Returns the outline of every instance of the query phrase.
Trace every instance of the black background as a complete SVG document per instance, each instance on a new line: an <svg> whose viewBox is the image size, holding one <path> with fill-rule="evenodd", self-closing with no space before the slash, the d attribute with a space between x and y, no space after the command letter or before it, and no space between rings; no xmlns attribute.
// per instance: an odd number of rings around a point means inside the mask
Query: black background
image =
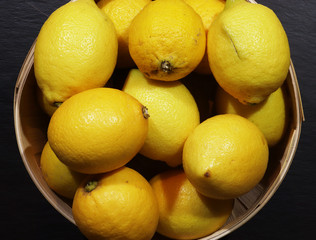
<svg viewBox="0 0 316 240"><path fill-rule="evenodd" d="M67 2L66 0L0 0L0 79L1 83L0 92L0 151L1 156L0 169L0 216L1 239L31 239L36 240L85 239L76 226L69 222L52 207L41 194L33 183L26 170L19 154L15 136L13 114L13 97L15 82L23 62L42 25L49 15L58 7ZM316 177L315 136L316 118L315 114L316 88L315 80L316 70L316 20L316 0L258 0L259 2L273 9L280 19L288 35L291 49L291 55L295 68L300 87L306 120L303 124L300 142L295 157L287 175L276 193L258 214L243 226L223 239L229 240L244 239L306 239L313 238L316 222Z"/></svg>

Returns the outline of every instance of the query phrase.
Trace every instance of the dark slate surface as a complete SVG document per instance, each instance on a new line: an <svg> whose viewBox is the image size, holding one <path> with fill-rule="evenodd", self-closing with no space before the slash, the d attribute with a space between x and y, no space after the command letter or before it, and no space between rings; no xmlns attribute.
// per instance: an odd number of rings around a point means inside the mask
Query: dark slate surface
<svg viewBox="0 0 316 240"><path fill-rule="evenodd" d="M20 157L16 143L13 120L13 92L15 84L21 65L41 26L53 10L67 2L66 0L14 0L0 0L0 80L1 84L0 93L1 116L0 121L0 146L1 150L0 185L1 194L0 199L0 212L2 216L0 222L2 238L6 240L17 239L49 240L68 239L85 239L74 225L69 222L54 209L45 199L37 189L29 177ZM316 219L316 184L315 129L316 125L315 106L316 96L315 85L316 45L316 1L298 0L261 0L259 2L273 9L279 17L288 35L291 48L291 52L301 91L306 121L303 123L301 137L298 149L290 169L285 179L276 193L264 208L253 218L240 228L224 238L228 240L247 239L253 240L264 239L274 240L285 239L309 239L314 234Z"/></svg>

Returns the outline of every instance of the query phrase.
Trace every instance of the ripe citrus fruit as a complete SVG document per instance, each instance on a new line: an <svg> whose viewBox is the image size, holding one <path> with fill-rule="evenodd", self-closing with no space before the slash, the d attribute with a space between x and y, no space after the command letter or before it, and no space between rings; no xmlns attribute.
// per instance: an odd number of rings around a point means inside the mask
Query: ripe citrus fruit
<svg viewBox="0 0 316 240"><path fill-rule="evenodd" d="M34 67L35 75L38 85L49 103L52 104L63 102L68 98L73 95L84 90L104 86L110 77L116 64L118 44L114 26L110 19L100 10L92 0L88 1L79 0L77 1L71 1L54 11L43 25L39 33L35 47L34 58Z"/></svg>
<svg viewBox="0 0 316 240"><path fill-rule="evenodd" d="M122 68L126 68L136 66L132 59L129 53L128 44L128 34L129 36L128 30L131 23L135 16L142 10L144 6L150 2L150 0L102 0L98 2L99 8L103 10L112 21L115 27L117 35L118 41L118 52L117 67Z"/></svg>
<svg viewBox="0 0 316 240"><path fill-rule="evenodd" d="M124 165L134 157L143 145L148 132L148 123L142 112L147 110L136 99L120 90L109 88L96 88L81 92L68 99L56 110L51 119L48 128L48 140L51 147L60 160L65 164L74 170L85 173L99 173L113 170Z"/></svg>
<svg viewBox="0 0 316 240"><path fill-rule="evenodd" d="M184 0L184 3L185 2L189 5L201 16L204 27L207 36L208 30L211 24L217 16L224 8L225 4L225 0ZM204 74L211 74L211 72L208 60L207 50L206 48L204 56L202 60L195 70L197 73Z"/></svg>
<svg viewBox="0 0 316 240"><path fill-rule="evenodd" d="M159 211L160 216L158 225L157 232L172 239L196 239L210 234L214 232L224 225L232 211L233 205L233 200L221 200L208 198L200 194L196 190L187 178L183 170L170 170L157 175L150 180L151 185L158 201Z"/></svg>
<svg viewBox="0 0 316 240"><path fill-rule="evenodd" d="M215 105L217 114L222 114L229 113L241 115L256 124L263 133L264 134L269 146L272 147L278 144L282 138L285 133L287 125L288 119L288 108L287 97L288 97L284 88L280 88L276 91L271 94L267 99L262 102L258 104L252 105L245 105L241 103L236 99L229 94L225 92L222 88L218 87L216 95Z"/></svg>
<svg viewBox="0 0 316 240"><path fill-rule="evenodd" d="M184 85L180 82L168 82L152 80L147 78L137 69L132 69L129 73L124 85L123 91L135 97L140 102L149 109L150 116L148 120L148 134L140 153L151 159L164 161L171 166L176 166L182 164L182 152L184 143L187 137L200 122L198 109L194 98Z"/></svg>
<svg viewBox="0 0 316 240"><path fill-rule="evenodd" d="M214 76L221 87L227 92L243 103L258 103L262 101L269 95L280 87L286 78L290 63L290 50L287 36L278 18L272 10L262 5L250 3L244 0L227 0L224 9L212 23L207 36L207 48L210 67Z"/></svg>
<svg viewBox="0 0 316 240"><path fill-rule="evenodd" d="M44 178L49 187L57 193L67 198L71 199L73 198L78 187L85 176L84 174L79 173L75 172L70 169L64 164L59 160L50 147L47 141L41 154L40 163L41 170Z"/></svg>
<svg viewBox="0 0 316 240"><path fill-rule="evenodd" d="M241 196L251 190L263 177L266 170L269 156L269 151L266 139L263 134L255 124L243 117L233 114L225 114L221 115L217 115L206 120L199 125L188 138L184 145L183 156L183 168L188 178L200 193L206 196L218 199L230 199Z"/></svg>
<svg viewBox="0 0 316 240"><path fill-rule="evenodd" d="M53 114L57 109L59 105L60 104L50 104L47 99L44 95L42 91L37 86L36 93L37 101L40 107L43 111L45 113L49 116L51 117Z"/></svg>
<svg viewBox="0 0 316 240"><path fill-rule="evenodd" d="M74 219L81 232L90 240L104 240L108 239L115 240L150 240L155 232L158 224L159 214L157 201L150 185L146 179L136 171L126 167L123 167L111 172L92 176L84 181L78 189L73 200L72 210Z"/></svg>
<svg viewBox="0 0 316 240"><path fill-rule="evenodd" d="M180 79L187 75L194 70L201 60L205 52L206 38L203 24L201 18L191 7L181 0L157 0L151 2L145 6L141 12L135 17L130 26L129 33L129 48L131 56L139 69L142 72L149 78L158 80L171 81Z"/></svg>

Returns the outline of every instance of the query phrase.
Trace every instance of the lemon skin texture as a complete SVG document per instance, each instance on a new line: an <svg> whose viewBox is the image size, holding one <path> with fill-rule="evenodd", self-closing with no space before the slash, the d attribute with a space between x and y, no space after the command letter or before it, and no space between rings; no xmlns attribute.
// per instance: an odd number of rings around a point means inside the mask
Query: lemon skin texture
<svg viewBox="0 0 316 240"><path fill-rule="evenodd" d="M208 198L198 193L194 187L187 178L183 170L179 169L175 170L169 170L161 173L153 177L150 181L152 187L158 201L160 217L157 232L172 239L194 239L203 237L214 232L224 225L232 211L234 201L232 199L226 200L220 200Z"/></svg>
<svg viewBox="0 0 316 240"><path fill-rule="evenodd" d="M34 56L34 70L37 83L47 100L51 104L63 102L71 96L84 90L99 87L103 87L111 76L116 64L118 44L114 25L108 17L91 1L74 1L63 5L52 13L43 25L40 31L36 42Z"/></svg>
<svg viewBox="0 0 316 240"><path fill-rule="evenodd" d="M280 88L271 94L270 94L268 98L262 102L258 104L250 105L246 105L241 103L236 99L229 94L225 92L222 88L218 87L216 93L215 106L217 114L224 114L226 113L237 114L246 118L251 121L258 126L264 135L268 143L268 147L273 147L277 145L282 139L286 131L288 125L289 109L289 97L284 86Z"/></svg>
<svg viewBox="0 0 316 240"><path fill-rule="evenodd" d="M206 35L207 37L208 30L211 24L220 12L223 11L225 4L225 0L184 0L187 4L191 6L201 17L204 27ZM211 74L210 66L209 65L207 52L207 48L206 47L205 52L205 53L201 61L194 71L200 74L208 75Z"/></svg>
<svg viewBox="0 0 316 240"><path fill-rule="evenodd" d="M85 175L77 172L73 171L59 160L50 147L47 141L41 154L40 165L41 171L46 182L50 188L58 194L69 199L73 199L75 193L81 182L85 177Z"/></svg>
<svg viewBox="0 0 316 240"><path fill-rule="evenodd" d="M133 97L120 90L111 88L95 88L78 93L65 101L55 112L51 118L49 123L47 136L50 146L61 161L72 169L76 171L89 174L93 174L111 171L124 165L132 159L138 152L143 145L147 135L148 127L148 123L143 114L143 105Z"/></svg>
<svg viewBox="0 0 316 240"><path fill-rule="evenodd" d="M109 239L114 240L150 240L153 236L157 227L159 216L157 201L149 183L144 177L134 170L126 167L123 167L108 173L95 175L88 178L81 184L76 193L73 201L72 210L75 221L81 232L90 240L105 240Z"/></svg>
<svg viewBox="0 0 316 240"><path fill-rule="evenodd" d="M50 118L57 109L59 104L59 103L56 104L48 102L47 98L46 98L41 90L37 86L36 93L37 101L39 105L43 112L47 114Z"/></svg>
<svg viewBox="0 0 316 240"><path fill-rule="evenodd" d="M139 70L151 79L167 81L172 81L180 79L184 77L194 70L201 60L205 52L206 42L206 37L202 20L200 16L187 4L181 0L158 0L150 2L142 10L133 20L129 29L129 50L131 55Z"/></svg>
<svg viewBox="0 0 316 240"><path fill-rule="evenodd" d="M217 115L206 120L199 125L188 138L184 145L183 156L183 168L189 180L200 193L211 198L222 199L230 199L238 197L248 192L260 182L264 175L267 167L269 155L269 150L267 142L263 134L257 126L245 118L234 114L224 114L222 115Z"/></svg>
<svg viewBox="0 0 316 240"><path fill-rule="evenodd" d="M105 12L107 16L111 19L115 27L117 35L118 41L118 54L116 68L128 68L135 67L135 64L130 55L128 46L129 32L129 27L131 23L134 18L143 8L147 4L152 1L148 0L100 0L97 4L100 9Z"/></svg>
<svg viewBox="0 0 316 240"><path fill-rule="evenodd" d="M287 76L290 63L290 50L287 36L280 21L272 10L262 5L250 3L243 0L237 0L235 1L227 0L224 10L219 14L212 24L208 31L207 44L208 57L212 73L219 84L223 89L244 104L251 103L259 103L265 99L282 85Z"/></svg>
<svg viewBox="0 0 316 240"><path fill-rule="evenodd" d="M199 110L193 97L186 87L180 81L172 82L157 81L149 79L137 69L131 69L124 84L123 91L134 97L145 106L147 107L150 115L148 119L148 133L144 144L140 152L143 155L151 159L156 160L164 161L170 166L174 167L182 164L182 154L184 143L188 136L200 122Z"/></svg>

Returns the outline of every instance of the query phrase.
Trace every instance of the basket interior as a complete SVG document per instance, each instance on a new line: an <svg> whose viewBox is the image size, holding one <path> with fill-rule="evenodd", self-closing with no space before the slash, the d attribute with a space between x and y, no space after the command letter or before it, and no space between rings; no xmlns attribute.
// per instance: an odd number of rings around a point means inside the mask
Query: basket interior
<svg viewBox="0 0 316 240"><path fill-rule="evenodd" d="M71 211L71 201L61 197L53 192L48 186L42 176L39 164L42 149L47 140L46 131L49 122L49 118L40 108L37 102L36 95L36 90L37 86L34 74L33 61L34 43L23 65L19 75L15 90L14 107L14 115L17 141L23 162L30 176L37 187L54 208L70 221L75 224ZM270 156L268 168L264 177L260 183L251 191L235 200L233 212L225 225L219 230L211 235L202 239L217 239L226 235L242 225L258 212L269 200L275 192L283 180L294 157L300 134L301 123L304 117L303 116L299 91L293 65L291 64L288 76L284 84L288 92L290 109L289 118L290 119L287 132L280 144L270 150ZM156 234L154 239L168 239ZM155 171L161 171L163 164L161 167L155 168ZM140 156L138 161L145 161Z"/></svg>

